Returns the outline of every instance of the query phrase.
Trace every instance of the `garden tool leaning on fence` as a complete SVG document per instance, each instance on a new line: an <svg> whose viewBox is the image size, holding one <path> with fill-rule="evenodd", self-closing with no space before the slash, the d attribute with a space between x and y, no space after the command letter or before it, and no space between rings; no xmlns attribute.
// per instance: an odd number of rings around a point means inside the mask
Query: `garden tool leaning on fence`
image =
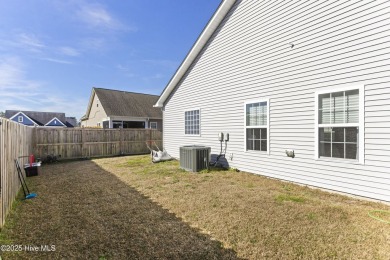
<svg viewBox="0 0 390 260"><path fill-rule="evenodd" d="M154 141L146 141L146 145L151 152L151 156L153 164L158 162L171 160L173 159L165 150L161 151ZM153 145L156 149L157 147L157 150L152 149Z"/></svg>
<svg viewBox="0 0 390 260"><path fill-rule="evenodd" d="M18 159L15 159L15 163L17 171L18 176L24 193L25 199L31 199L37 197L37 194L35 193L30 193L26 182L21 169L20 166Z"/></svg>

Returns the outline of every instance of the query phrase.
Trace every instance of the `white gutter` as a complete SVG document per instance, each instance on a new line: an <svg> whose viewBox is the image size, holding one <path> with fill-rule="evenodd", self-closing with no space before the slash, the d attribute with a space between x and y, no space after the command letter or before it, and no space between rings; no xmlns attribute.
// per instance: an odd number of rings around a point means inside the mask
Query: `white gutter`
<svg viewBox="0 0 390 260"><path fill-rule="evenodd" d="M223 0L223 1L203 31L182 63L163 91L154 107L163 107L166 100L169 96L193 62L196 58L205 45L227 14L233 5L237 0Z"/></svg>

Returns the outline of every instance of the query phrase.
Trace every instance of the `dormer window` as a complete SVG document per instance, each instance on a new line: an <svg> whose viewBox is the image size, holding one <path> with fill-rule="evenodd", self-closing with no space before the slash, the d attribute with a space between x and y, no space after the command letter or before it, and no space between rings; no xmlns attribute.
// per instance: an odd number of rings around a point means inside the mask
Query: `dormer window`
<svg viewBox="0 0 390 260"><path fill-rule="evenodd" d="M18 122L21 123L23 122L23 116L18 116Z"/></svg>

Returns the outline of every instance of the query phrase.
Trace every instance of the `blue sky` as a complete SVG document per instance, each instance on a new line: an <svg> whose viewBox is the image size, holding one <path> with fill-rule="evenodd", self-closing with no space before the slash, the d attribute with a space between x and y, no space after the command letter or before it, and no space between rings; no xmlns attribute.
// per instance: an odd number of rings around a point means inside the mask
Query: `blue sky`
<svg viewBox="0 0 390 260"><path fill-rule="evenodd" d="M85 112L92 87L98 87L153 94L159 95L190 49L220 3L220 0L128 0L124 1L116 0L99 1L77 0L0 0L0 112L9 109L60 112L65 112L67 116L76 116L78 120Z"/></svg>

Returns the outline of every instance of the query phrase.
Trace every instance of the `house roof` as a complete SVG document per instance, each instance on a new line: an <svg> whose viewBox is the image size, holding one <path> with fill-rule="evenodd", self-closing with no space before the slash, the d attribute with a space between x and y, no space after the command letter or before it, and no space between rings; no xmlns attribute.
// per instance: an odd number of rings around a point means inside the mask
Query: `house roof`
<svg viewBox="0 0 390 260"><path fill-rule="evenodd" d="M187 55L184 60L162 92L158 100L155 104L154 107L163 107L165 102L192 64L198 55L207 43L210 38L223 20L237 0L223 0L215 13L208 23Z"/></svg>
<svg viewBox="0 0 390 260"><path fill-rule="evenodd" d="M65 123L67 127L76 127L78 124L77 119L74 117L66 117L65 120L66 118L66 123Z"/></svg>
<svg viewBox="0 0 390 260"><path fill-rule="evenodd" d="M56 117L54 117L54 118L50 120L50 121L45 124L45 126L48 126L52 124L53 122L58 125L66 126L66 124L64 123ZM60 124L57 124L57 122L58 120Z"/></svg>
<svg viewBox="0 0 390 260"><path fill-rule="evenodd" d="M140 117L145 117L157 119L162 119L162 113L161 109L152 106L158 101L159 96L139 93L129 92L117 90L98 88L93 88L90 103L88 107L87 114L88 115L90 110L94 93L96 94L104 110L108 116L117 116Z"/></svg>
<svg viewBox="0 0 390 260"><path fill-rule="evenodd" d="M65 113L57 112L46 112L30 111L10 110L6 110L5 112L5 116L6 118L10 118L17 114L21 112L33 121L38 125L41 126L45 125L55 118L56 118L64 124L70 127L76 126L78 124L74 125L70 120L68 124L68 117L65 117Z"/></svg>
<svg viewBox="0 0 390 260"><path fill-rule="evenodd" d="M16 114L20 112L22 112L37 123L39 125L44 125L50 121L55 117L59 120L63 122L65 122L65 113L53 112L48 112L28 111L10 110L6 110L5 115L6 118L10 118Z"/></svg>

